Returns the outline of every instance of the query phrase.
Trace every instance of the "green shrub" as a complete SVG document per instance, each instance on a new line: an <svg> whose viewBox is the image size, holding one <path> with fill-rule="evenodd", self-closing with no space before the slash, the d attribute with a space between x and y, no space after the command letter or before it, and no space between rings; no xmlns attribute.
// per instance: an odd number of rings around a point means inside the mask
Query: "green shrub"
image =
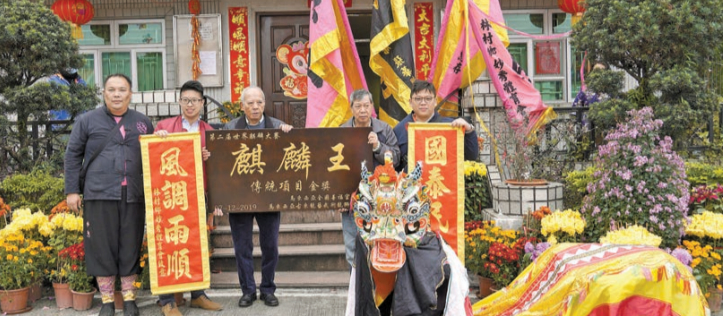
<svg viewBox="0 0 723 316"><path fill-rule="evenodd" d="M54 176L46 170L36 168L27 174L15 174L4 179L0 185L0 194L13 209L22 208L29 208L34 211L39 210L47 214L51 211L54 206L65 199L64 188L64 178Z"/></svg>
<svg viewBox="0 0 723 316"><path fill-rule="evenodd" d="M587 193L587 187L589 183L593 182L593 175L595 171L595 167L589 167L583 170L576 170L567 173L564 179L565 183L563 196L565 197L563 201L565 209L569 209L578 210L582 207L583 199Z"/></svg>
<svg viewBox="0 0 723 316"><path fill-rule="evenodd" d="M686 162L685 167L687 176L687 180L690 184L690 187L695 187L703 185L708 186L708 185L723 184L723 165L716 165L700 162Z"/></svg>

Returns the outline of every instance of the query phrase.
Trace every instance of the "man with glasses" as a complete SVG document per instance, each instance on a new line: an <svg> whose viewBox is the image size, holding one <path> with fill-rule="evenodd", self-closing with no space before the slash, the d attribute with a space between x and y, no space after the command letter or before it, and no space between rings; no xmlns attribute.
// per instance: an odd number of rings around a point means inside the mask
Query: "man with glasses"
<svg viewBox="0 0 723 316"><path fill-rule="evenodd" d="M203 95L204 89L200 82L191 80L184 83L180 90L180 96L179 103L181 107L181 115L163 120L157 123L156 130L154 134L161 137L166 137L169 133L186 132L200 132L201 137L202 153L203 162L210 158L210 153L205 146L205 131L214 129L208 124L200 119L200 114L206 100ZM203 290L196 290L191 292L191 307L195 307L204 309L217 311L222 309L221 305L212 301L208 298ZM159 296L159 302L162 307L162 313L166 316L182 316L174 298L174 294L164 294ZM204 188L207 188L206 182L205 165L204 166Z"/></svg>
<svg viewBox="0 0 723 316"><path fill-rule="evenodd" d="M353 117L339 127L371 127L372 129L368 136L368 144L372 146L373 156L373 171L376 166L384 164L385 153L390 151L395 168L399 163L400 151L397 145L397 139L391 127L385 122L372 117L374 110L373 100L370 92L364 89L360 89L353 92L350 96L352 113ZM342 214L343 236L345 247L346 258L350 266L353 266L355 249L355 241L357 230L353 217L349 209L339 209Z"/></svg>
<svg viewBox="0 0 723 316"><path fill-rule="evenodd" d="M418 80L412 84L410 102L413 111L395 126L394 130L399 146L401 152L400 161L397 171L406 170L408 163L408 134L407 127L409 123L450 123L454 127L463 127L465 132L464 141L464 160L477 160L479 153L479 147L474 126L462 118L455 119L439 115L435 110L436 102L436 90L430 82Z"/></svg>

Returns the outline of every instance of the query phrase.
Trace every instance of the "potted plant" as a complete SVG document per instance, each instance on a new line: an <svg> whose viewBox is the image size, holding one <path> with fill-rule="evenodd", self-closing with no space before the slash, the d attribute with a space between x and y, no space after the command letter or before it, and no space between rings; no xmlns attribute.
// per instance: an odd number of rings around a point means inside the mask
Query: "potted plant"
<svg viewBox="0 0 723 316"><path fill-rule="evenodd" d="M480 220L482 219L482 209L491 205L490 200L486 165L480 162L472 161L464 161L465 196L465 222Z"/></svg>
<svg viewBox="0 0 723 316"><path fill-rule="evenodd" d="M685 229L686 215L688 211L689 193L683 160L672 148L673 142L669 136L661 137L659 131L663 125L662 121L656 119L652 109L647 107L640 110L629 110L627 120L619 125L606 136L606 144L599 147L592 182L587 186L588 194L585 198L581 210L589 227L585 232L585 240L590 241L597 241L609 231L619 227L636 224L646 228L652 233L662 238L661 248L676 248Z"/></svg>
<svg viewBox="0 0 723 316"><path fill-rule="evenodd" d="M43 246L41 242L27 239L21 234L17 232L14 233L7 230L0 237L0 308L7 313L20 313L28 311L33 308L27 304L30 286L38 279L42 271L38 267L35 260L43 252Z"/></svg>
<svg viewBox="0 0 723 316"><path fill-rule="evenodd" d="M723 213L723 186L720 184L710 185L712 186L701 185L691 189L689 207L691 213L700 214L706 211L717 213Z"/></svg>
<svg viewBox="0 0 723 316"><path fill-rule="evenodd" d="M500 144L499 153L504 169L500 172L505 172L506 178L506 183L514 185L542 185L547 183L544 179L531 179L532 169L532 159L534 155L534 147L529 141L523 129L514 130L506 126L500 126L497 138Z"/></svg>
<svg viewBox="0 0 723 316"><path fill-rule="evenodd" d="M494 242L501 241L509 245L513 244L518 232L511 230L503 230L499 227L495 225L494 221L472 221L465 223L465 265L470 272L477 275L480 283L480 290L477 296L481 298L491 294L491 288L493 284L493 280L494 268L490 267L489 252L490 247Z"/></svg>
<svg viewBox="0 0 723 316"><path fill-rule="evenodd" d="M581 214L577 212L569 209L564 211L557 211L553 212L549 215L543 217L541 221L541 234L547 238L547 242L553 245L559 242L577 242L585 229L586 223Z"/></svg>
<svg viewBox="0 0 723 316"><path fill-rule="evenodd" d="M1 196L0 199L0 229L4 228L8 223L8 221L7 217L11 210L11 207L7 204L5 204Z"/></svg>
<svg viewBox="0 0 723 316"><path fill-rule="evenodd" d="M723 290L721 274L723 269L723 245L720 240L723 239L723 214L715 213L706 211L701 214L691 216L691 222L686 228L686 235L683 244L689 251L693 258L691 263L691 267L701 289L709 300L709 304L712 311L719 311L721 308L721 301L723 298Z"/></svg>
<svg viewBox="0 0 723 316"><path fill-rule="evenodd" d="M510 284L517 276L520 270L520 251L513 246L510 246L500 242L492 242L488 251L488 263L485 264L491 272L494 286L496 290L500 290Z"/></svg>
<svg viewBox="0 0 723 316"><path fill-rule="evenodd" d="M721 250L714 250L711 245L701 245L699 241L684 240L683 244L692 256L692 260L690 266L700 288L708 300L709 306L712 312L717 312L721 310L721 301L723 290L721 279Z"/></svg>
<svg viewBox="0 0 723 316"><path fill-rule="evenodd" d="M93 277L88 275L86 271L85 258L84 243L82 242L66 248L70 259L69 264L68 284L73 295L73 308L78 311L81 311L90 309L92 305L93 296L97 290L92 285Z"/></svg>
<svg viewBox="0 0 723 316"><path fill-rule="evenodd" d="M54 291L56 304L59 309L63 309L72 307L72 294L69 287L68 280L70 269L70 264L69 247L82 241L83 225L83 218L67 212L61 211L64 203L61 203L54 208L49 221L41 226L39 232L48 238L48 244L54 254L53 258L50 262L51 269L50 276Z"/></svg>

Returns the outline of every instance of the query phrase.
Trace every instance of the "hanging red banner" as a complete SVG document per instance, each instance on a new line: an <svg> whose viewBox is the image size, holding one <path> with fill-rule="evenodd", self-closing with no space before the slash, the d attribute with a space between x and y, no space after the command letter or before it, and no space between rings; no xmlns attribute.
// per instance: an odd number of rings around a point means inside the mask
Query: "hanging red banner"
<svg viewBox="0 0 723 316"><path fill-rule="evenodd" d="M560 42L535 42L536 61L535 59L536 65L535 74L561 74L560 55Z"/></svg>
<svg viewBox="0 0 723 316"><path fill-rule="evenodd" d="M229 20L229 48L230 54L231 94L231 102L239 102L241 93L245 87L249 86L249 67L248 22L248 7L228 7Z"/></svg>
<svg viewBox="0 0 723 316"><path fill-rule="evenodd" d="M145 135L140 138L142 158L146 214L147 236L148 243L151 292L155 295L206 289L210 287L210 275L203 176L200 133L175 133L163 138L151 135Z"/></svg>
<svg viewBox="0 0 723 316"><path fill-rule="evenodd" d="M434 34L433 30L434 24L433 17L433 3L429 2L418 2L414 4L414 22L415 42L414 46L415 54L415 59L416 75L418 79L425 80L428 76L431 66L434 49Z"/></svg>
<svg viewBox="0 0 723 316"><path fill-rule="evenodd" d="M430 200L430 218L432 229L440 232L445 241L455 250L459 258L464 258L464 173L464 145L462 129L453 127L449 124L439 123L409 123L408 128L409 141L408 146L409 163L408 170L413 170L417 161L423 161L423 173L422 178L427 189Z"/></svg>

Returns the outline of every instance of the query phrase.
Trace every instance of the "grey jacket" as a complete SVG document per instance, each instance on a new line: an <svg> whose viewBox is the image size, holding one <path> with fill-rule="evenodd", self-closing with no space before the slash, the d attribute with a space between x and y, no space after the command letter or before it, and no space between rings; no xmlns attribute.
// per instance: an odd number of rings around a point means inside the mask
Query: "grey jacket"
<svg viewBox="0 0 723 316"><path fill-rule="evenodd" d="M393 163L395 168L399 165L400 155L400 150L398 146L397 138L392 129L386 122L371 117L371 123L372 131L376 133L380 142L380 146L377 151L374 152L374 167L384 164L384 153L389 150L393 156ZM353 118L345 122L339 127L353 127Z"/></svg>
<svg viewBox="0 0 723 316"><path fill-rule="evenodd" d="M121 136L120 130L116 132L103 150L89 166L85 180L85 187L83 193L84 200L121 200L121 183L125 177L127 181L127 202L136 203L144 203L143 176L139 136L153 133L154 129L150 119L138 112L130 109L123 115L127 117L124 122L125 138ZM84 159L89 159L107 137L107 133L113 130L117 123L104 105L80 116L74 123L65 154L65 194L80 193L79 184L80 171Z"/></svg>

